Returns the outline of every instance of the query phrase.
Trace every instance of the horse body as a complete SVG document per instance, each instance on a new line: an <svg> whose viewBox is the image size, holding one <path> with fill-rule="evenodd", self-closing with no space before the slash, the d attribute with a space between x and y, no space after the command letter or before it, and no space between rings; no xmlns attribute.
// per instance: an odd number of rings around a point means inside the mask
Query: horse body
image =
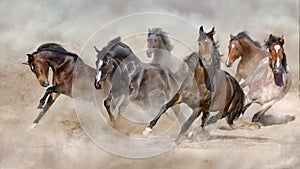
<svg viewBox="0 0 300 169"><path fill-rule="evenodd" d="M143 103L143 106L147 107L151 105L150 101L150 97L156 97L151 95L153 90L158 90L160 94L163 93L169 100L170 94L174 93L177 88L177 83L170 70L162 65L158 64L148 64L141 62L128 46L121 42L119 37L109 42L108 45L101 50L96 49L97 53L97 62L104 62L103 66L96 63L98 70L98 75L101 74L95 81L95 86L97 89L101 89L102 83L109 77L108 79L111 83L111 89L108 97L104 100L105 107L110 117L110 120L113 122L114 118L111 113L110 108L110 104L112 100L123 95L125 96L119 108L119 113L123 112L130 101L135 102ZM111 71L107 71L109 67L113 67Z"/></svg>
<svg viewBox="0 0 300 169"><path fill-rule="evenodd" d="M200 27L199 34L199 55L198 62L193 74L190 75L185 79L180 88L170 101L161 107L160 111L154 119L150 123L143 133L145 136L149 135L159 119L168 109L174 105L182 103L186 103L193 111L191 115L183 125L180 132L175 141L180 142L189 127L197 117L199 117L202 112L202 122L201 126L202 128L206 125L216 122L220 118L226 117L228 123L231 127L234 119L238 118L242 111L244 103L244 94L242 90L235 79L228 74L228 73L221 70L214 64L218 63L213 59L217 59L220 56L213 38L214 33L215 33L213 28L208 34L203 31L203 27ZM217 115L211 117L207 120L210 111L220 111Z"/></svg>
<svg viewBox="0 0 300 169"><path fill-rule="evenodd" d="M262 59L268 56L268 55L267 51L262 50L260 45L258 41L254 41L244 32L240 32L238 35L234 36L230 34L230 39L228 49L229 49L228 56L226 63L226 67L230 67L234 61L240 57L241 57L241 59L239 63L238 62L237 71L235 77L240 84L244 87L248 86L251 82L253 73L259 64Z"/></svg>
<svg viewBox="0 0 300 169"><path fill-rule="evenodd" d="M261 61L254 74L253 79L250 85L250 90L247 96L248 102L246 108L253 103L257 103L262 106L258 112L253 116L252 121L255 122L259 122L261 116L276 102L281 99L286 95L290 88L292 82L291 77L290 69L286 62L286 56L283 51L283 41L284 43L283 37L279 38L272 35L270 35L266 45L270 49L269 57L265 58ZM282 50L274 49L276 45Z"/></svg>
<svg viewBox="0 0 300 169"><path fill-rule="evenodd" d="M94 75L96 74L96 70L91 67L87 65L75 54L71 53L67 51L59 45L54 43L47 43L40 46L37 51L31 54L27 54L29 60L25 64L30 66L32 72L36 75L39 82L43 87L47 87L50 84L48 80L48 72L50 67L53 73L52 86L48 87L44 95L40 100L38 107L41 110L38 115L33 122L33 125L30 127L35 127L43 116L59 96L61 93L73 98L72 91L72 85L74 78L74 74L79 72L74 72L75 64L77 64L78 68L85 76L79 77L85 79L82 81L85 81L81 87L85 88L89 85L88 81L92 80Z"/></svg>

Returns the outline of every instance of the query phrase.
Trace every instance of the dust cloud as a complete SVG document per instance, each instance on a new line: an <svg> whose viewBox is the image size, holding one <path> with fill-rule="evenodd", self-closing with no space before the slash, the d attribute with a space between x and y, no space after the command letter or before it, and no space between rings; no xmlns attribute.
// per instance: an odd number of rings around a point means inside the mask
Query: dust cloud
<svg viewBox="0 0 300 169"><path fill-rule="evenodd" d="M285 0L237 1L239 0L225 1L218 0L210 1L201 1L195 0L183 2L179 0L155 1L147 0L119 1L115 0L107 1L90 0L77 2L71 0L57 1L45 1L31 0L27 1L8 0L0 2L0 51L0 82L1 86L0 109L0 169L47 168L160 168L279 168L296 168L300 166L299 141L300 134L299 81L299 0ZM221 53L226 60L228 49L229 33L236 34L244 30L249 32L250 37L263 43L270 33L285 36L285 50L288 60L293 72L293 84L291 90L285 98L276 104L267 113L278 117L289 116L295 116L294 121L280 125L267 125L258 130L244 130L240 129L232 131L215 130L211 139L203 143L193 142L187 140L172 150L159 156L145 159L130 159L113 155L96 146L85 134L78 122L72 99L62 95L43 118L35 130L31 131L26 130L36 115L36 106L45 89L39 85L35 76L31 73L29 68L21 64L27 59L25 54L35 51L38 46L46 42L55 42L59 43L68 50L79 54L89 37L107 23L122 16L139 12L161 12L183 17L196 26L203 25L207 30L214 26L217 32L215 37L219 41ZM241 120L250 121L252 116L259 108L253 107ZM94 67L93 55L82 59ZM230 69L225 68L224 63L221 67L233 74L236 66ZM108 42L110 35L103 35L103 41ZM196 42L197 32L193 32L194 38L190 40ZM185 30L179 24L177 29ZM226 125L223 119L219 125ZM114 36L118 35L117 30Z"/></svg>

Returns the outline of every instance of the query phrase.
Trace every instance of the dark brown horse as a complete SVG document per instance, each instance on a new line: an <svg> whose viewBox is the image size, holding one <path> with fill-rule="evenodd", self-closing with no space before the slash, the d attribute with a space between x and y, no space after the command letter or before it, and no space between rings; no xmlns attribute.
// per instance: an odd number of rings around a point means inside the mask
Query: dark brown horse
<svg viewBox="0 0 300 169"><path fill-rule="evenodd" d="M260 110L252 117L252 122L259 122L261 117L263 116L265 112L271 108L274 103L282 99L286 95L290 88L292 80L290 69L287 63L287 59L284 50L283 46L284 44L284 40L283 36L279 37L274 36L271 34L265 44L269 51L268 57L264 58L259 64L253 75L253 79L250 85L250 90L247 96L247 102L248 104L244 107L246 108L253 103L257 103L261 105Z"/></svg>
<svg viewBox="0 0 300 169"><path fill-rule="evenodd" d="M230 33L230 39L228 47L229 52L228 53L228 57L226 63L226 67L230 67L235 60L241 57L241 59L238 64L237 69L237 71L235 77L242 87L246 87L247 86L251 83L252 77L253 74L259 63L263 58L268 56L268 55L267 51L263 50L260 45L258 41L254 41L248 36L246 32L241 32L234 36Z"/></svg>
<svg viewBox="0 0 300 169"><path fill-rule="evenodd" d="M159 64L148 64L141 62L128 46L121 42L121 38L119 37L110 41L108 45L99 50L95 47L98 54L96 63L97 69L97 74L95 80L95 85L96 89L103 89L103 84L107 79L111 84L111 88L108 97L104 100L104 105L109 115L111 121L115 120L110 109L111 105L111 101L121 96L125 96L118 109L118 114L122 113L130 102L137 102L146 107L150 106L150 96L154 90L159 91L156 101L159 107L165 102L158 99L165 96L168 100L175 93L178 88L177 83L169 69Z"/></svg>
<svg viewBox="0 0 300 169"><path fill-rule="evenodd" d="M48 78L49 68L51 68L53 73L52 86L48 87L44 95L40 100L38 107L40 111L38 115L33 122L30 128L34 128L39 122L42 117L48 110L58 97L62 94L72 97L72 83L75 78L81 78L83 82L81 87L84 89L93 86L93 79L96 74L96 70L89 66L84 63L76 54L66 51L61 45L53 43L47 43L40 46L36 51L31 54L27 54L28 58L28 62L23 63L29 66L31 70L36 76L41 86L46 87L50 85ZM75 66L76 65L77 72L74 72Z"/></svg>
<svg viewBox="0 0 300 169"><path fill-rule="evenodd" d="M154 119L150 123L143 133L145 136L149 135L159 119L169 108L177 104L186 103L193 111L188 120L184 123L178 136L175 141L175 142L179 143L194 120L202 114L202 122L201 126L202 128L206 125L216 122L220 118L226 117L227 122L231 127L233 124L233 120L239 117L242 112L244 103L244 95L243 91L236 80L226 72L216 68L214 59L221 57L217 49L217 45L214 41L213 36L215 34L214 27L209 33L205 33L201 25L199 32L198 45L199 43L199 56L197 65L193 74L190 75L183 83L178 91L172 99L161 107L160 111ZM214 111L219 111L219 113L207 120L209 113Z"/></svg>

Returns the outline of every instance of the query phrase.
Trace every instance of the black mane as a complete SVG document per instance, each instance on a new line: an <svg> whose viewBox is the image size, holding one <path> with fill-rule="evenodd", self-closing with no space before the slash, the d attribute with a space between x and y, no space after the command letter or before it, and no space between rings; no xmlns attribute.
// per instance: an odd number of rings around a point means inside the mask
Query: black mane
<svg viewBox="0 0 300 169"><path fill-rule="evenodd" d="M78 56L79 55L69 52L65 49L59 44L55 43L46 43L41 45L40 45L37 50L37 51L32 53L32 55L33 55L40 52L44 51L48 51L55 52L60 54L72 56L77 58Z"/></svg>
<svg viewBox="0 0 300 169"><path fill-rule="evenodd" d="M257 41L255 41L251 38L249 36L246 31L243 31L239 33L230 40L230 42L234 40L238 40L238 42L241 38L245 38L252 42L255 46L261 48L261 44Z"/></svg>

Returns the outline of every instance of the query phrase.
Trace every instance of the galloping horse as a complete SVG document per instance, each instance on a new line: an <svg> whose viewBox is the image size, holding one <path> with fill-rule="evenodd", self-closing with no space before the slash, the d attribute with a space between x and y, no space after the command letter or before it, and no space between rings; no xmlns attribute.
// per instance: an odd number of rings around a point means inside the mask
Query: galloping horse
<svg viewBox="0 0 300 169"><path fill-rule="evenodd" d="M53 73L52 86L48 87L44 95L40 100L38 107L41 110L31 126L32 129L37 125L42 117L48 110L58 97L62 94L72 97L72 83L75 78L82 78L83 83L82 88L93 86L93 79L96 74L96 70L89 66L84 63L76 54L66 51L61 45L53 43L47 43L40 46L36 51L31 54L27 54L28 58L28 61L22 64L28 65L33 73L35 74L41 86L46 87L50 85L48 78L49 67L51 68ZM76 71L78 68L79 72L74 72L76 63Z"/></svg>
<svg viewBox="0 0 300 169"><path fill-rule="evenodd" d="M95 47L97 54L98 52L96 64L97 68L97 74L95 80L95 85L96 89L101 89L105 80L108 79L111 83L111 88L108 97L104 100L104 105L109 115L111 122L114 118L111 112L110 107L112 99L114 99L124 95L125 97L120 106L118 111L119 114L123 112L130 101L134 101L142 103L146 106L150 106L150 95L153 94L152 91L158 90L160 91L156 99L160 103L159 108L163 102L159 101L163 93L168 100L176 91L178 87L177 83L169 69L161 65L157 64L148 64L141 62L128 46L121 42L121 38L119 37L110 41L107 46L103 47L102 50L99 50Z"/></svg>
<svg viewBox="0 0 300 169"><path fill-rule="evenodd" d="M260 110L252 117L252 122L259 122L261 118L267 110L271 108L274 103L280 100L286 95L290 88L292 81L292 79L289 66L288 67L286 55L284 51L283 44L284 46L284 40L283 36L281 37L277 37L270 34L268 39L264 45L269 49L269 55L260 62L253 76L253 79L250 85L250 90L247 96L247 104L245 107L246 110L252 103L257 103L261 105Z"/></svg>
<svg viewBox="0 0 300 169"><path fill-rule="evenodd" d="M213 36L215 33L214 28L208 33L204 32L202 25L199 30L199 36L198 40L199 48L199 56L197 65L193 74L190 75L183 83L180 88L170 101L163 105L157 115L150 123L143 133L145 136L149 135L159 119L169 108L177 104L186 103L193 111L189 118L183 125L180 132L175 141L177 143L179 143L190 126L197 117L202 113L202 122L201 127L204 128L204 126L215 122L221 118L226 117L227 122L231 127L233 124L233 120L239 117L242 112L244 104L244 95L243 91L236 80L226 72L216 68L214 59L218 59L220 55L217 48L217 45L214 41ZM213 111L219 111L219 113L207 120L209 113Z"/></svg>
<svg viewBox="0 0 300 169"><path fill-rule="evenodd" d="M246 32L241 32L234 36L230 33L230 39L228 47L229 51L228 53L228 57L226 63L226 67L230 67L234 61L240 57L241 57L241 59L238 64L237 69L237 71L235 77L242 87L246 87L247 86L251 83L252 77L253 74L259 63L263 58L268 56L268 55L267 51L263 50L260 45L258 41L254 41L248 36Z"/></svg>

